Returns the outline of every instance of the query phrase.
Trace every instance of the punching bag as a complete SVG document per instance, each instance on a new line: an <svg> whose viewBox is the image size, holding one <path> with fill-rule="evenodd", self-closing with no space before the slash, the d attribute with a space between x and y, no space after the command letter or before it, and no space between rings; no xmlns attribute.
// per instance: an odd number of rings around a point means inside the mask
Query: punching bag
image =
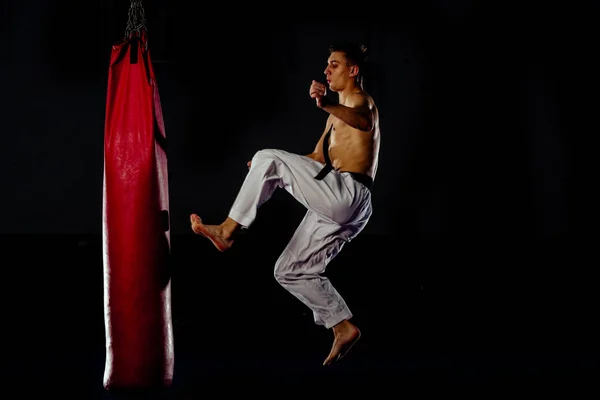
<svg viewBox="0 0 600 400"><path fill-rule="evenodd" d="M147 43L147 32L142 29L112 46L109 70L105 126L103 192L103 255L106 356L103 384L105 389L142 389L171 386L173 377L174 355L171 307L171 283L169 267L170 251L170 226L166 138L158 89Z"/></svg>

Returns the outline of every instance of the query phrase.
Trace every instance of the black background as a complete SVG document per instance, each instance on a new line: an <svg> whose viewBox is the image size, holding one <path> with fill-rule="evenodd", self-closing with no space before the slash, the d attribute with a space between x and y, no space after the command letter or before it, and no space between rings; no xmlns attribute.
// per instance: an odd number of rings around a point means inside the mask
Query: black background
<svg viewBox="0 0 600 400"><path fill-rule="evenodd" d="M585 387L597 369L596 306L593 201L583 193L595 184L588 178L594 148L583 141L596 134L594 77L595 27L591 9L535 3L455 1L404 2L391 5L330 3L275 5L190 3L156 0L143 2L168 139L169 185L173 266L173 301L178 395L204 399L204 386L223 381L227 390L251 382L259 391L285 381L294 390L362 386L403 391L455 387L504 389L520 383L537 389ZM101 230L103 147L108 67L111 45L124 36L129 1L53 1L3 2L1 29L2 145L0 149L2 233L6 346L4 380L25 390L83 390L86 398L101 394L104 353ZM320 365L331 345L332 333L313 325L310 313L273 280L272 266L305 212L290 196L279 192L263 208L252 230L230 253L222 254L190 231L188 215L194 211L212 224L223 220L247 170L246 163L260 148L278 148L308 154L322 133L326 116L307 95L311 79L323 79L328 44L337 39L359 40L371 48L372 76L366 84L381 110L382 143L372 219L364 232L333 261L328 273L347 300L364 335L346 361L325 371Z"/></svg>

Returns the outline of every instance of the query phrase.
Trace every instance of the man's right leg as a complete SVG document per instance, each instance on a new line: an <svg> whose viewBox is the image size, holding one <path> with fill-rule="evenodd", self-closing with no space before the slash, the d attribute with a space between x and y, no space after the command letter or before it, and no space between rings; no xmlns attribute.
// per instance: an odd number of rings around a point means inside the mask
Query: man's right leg
<svg viewBox="0 0 600 400"><path fill-rule="evenodd" d="M224 252L232 246L234 241L233 237L235 233L241 226L234 220L229 218L219 225L208 225L203 223L201 218L195 214L190 215L191 225L193 232L208 238L219 251Z"/></svg>
<svg viewBox="0 0 600 400"><path fill-rule="evenodd" d="M305 157L279 150L268 149L258 151L253 157L250 169L231 208L227 219L218 225L210 225L204 224L201 218L195 214L190 215L192 231L208 238L219 251L225 251L232 246L235 232L240 228L249 227L255 219L260 206L269 199L278 187L284 188L303 204L307 206L314 202L324 207L329 205L321 200L329 197L319 195L319 190L327 190L328 186L324 185L313 178L321 168L319 164ZM304 196L304 192L310 194L310 196Z"/></svg>
<svg viewBox="0 0 600 400"><path fill-rule="evenodd" d="M261 150L254 155L249 171L240 189L228 216L220 225L212 225L204 224L201 218L196 213L190 216L192 231L208 238L219 251L224 252L234 244L233 236L241 228L250 226L256 217L258 208L271 197L274 191L278 187L280 178L270 166L272 159L268 150Z"/></svg>

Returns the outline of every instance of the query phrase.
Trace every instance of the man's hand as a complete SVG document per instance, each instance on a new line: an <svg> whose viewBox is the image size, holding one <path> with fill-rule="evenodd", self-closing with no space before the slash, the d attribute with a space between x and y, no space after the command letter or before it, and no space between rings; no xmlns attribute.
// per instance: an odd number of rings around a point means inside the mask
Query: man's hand
<svg viewBox="0 0 600 400"><path fill-rule="evenodd" d="M322 83L312 79L312 83L310 87L309 93L310 97L316 99L316 105L320 108L324 107L325 101L324 97L326 94L326 86Z"/></svg>
<svg viewBox="0 0 600 400"><path fill-rule="evenodd" d="M247 164L248 168L252 167L251 166L252 160L248 161Z"/></svg>

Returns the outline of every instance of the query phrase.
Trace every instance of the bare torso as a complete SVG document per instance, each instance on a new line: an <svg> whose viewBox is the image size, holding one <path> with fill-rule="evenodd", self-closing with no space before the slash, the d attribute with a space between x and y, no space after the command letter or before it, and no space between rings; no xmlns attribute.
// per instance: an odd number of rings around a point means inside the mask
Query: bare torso
<svg viewBox="0 0 600 400"><path fill-rule="evenodd" d="M378 110L371 97L365 94L368 100L373 116L373 127L369 132L361 131L350 126L335 116L330 114L327 125L333 124L330 140L329 151L330 158L335 169L341 172L354 172L368 175L374 179L377 170L380 141L379 116Z"/></svg>

